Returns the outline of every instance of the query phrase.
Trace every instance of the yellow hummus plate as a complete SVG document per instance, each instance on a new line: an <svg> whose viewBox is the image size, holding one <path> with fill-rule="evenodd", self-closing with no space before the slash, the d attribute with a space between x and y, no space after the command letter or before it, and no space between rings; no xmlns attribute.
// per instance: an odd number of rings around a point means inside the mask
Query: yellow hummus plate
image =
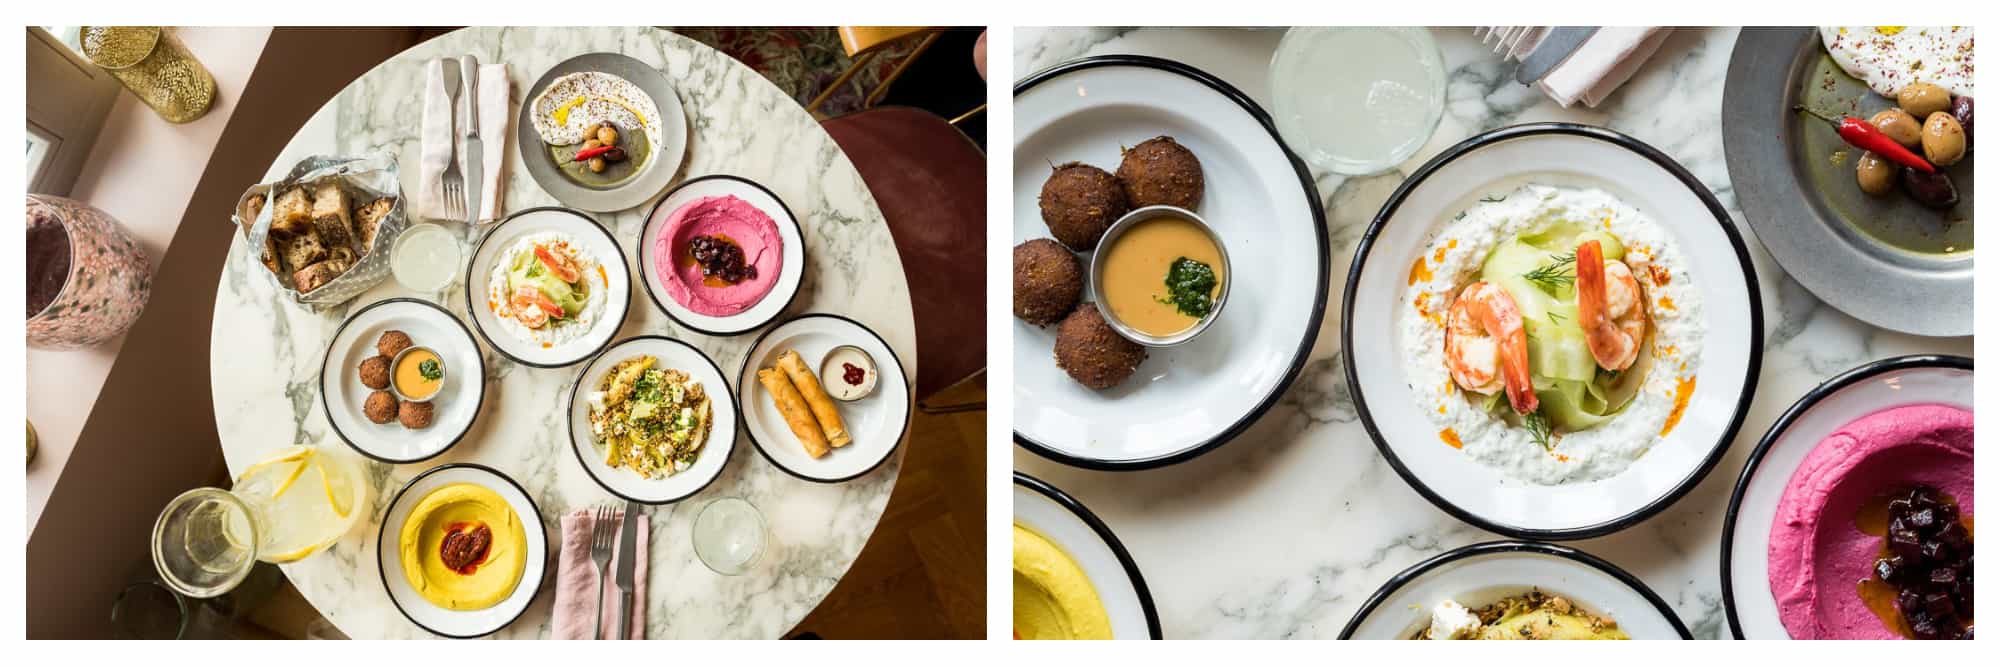
<svg viewBox="0 0 2000 666"><path fill-rule="evenodd" d="M540 590L546 571L550 548L541 513L522 487L497 470L476 464L458 463L437 466L414 477L395 495L381 523L376 547L383 584L392 602L411 622L436 635L454 638L473 638L497 632L519 618ZM457 533L455 541L480 532L489 537L474 565L461 567L465 573L454 571L444 555L446 534Z"/></svg>
<svg viewBox="0 0 2000 666"><path fill-rule="evenodd" d="M1014 476L1014 569L1015 587L1014 634L1021 638L1066 638L1161 639L1162 635L1157 613L1136 562L1106 525L1072 497L1036 478L1016 472Z"/></svg>

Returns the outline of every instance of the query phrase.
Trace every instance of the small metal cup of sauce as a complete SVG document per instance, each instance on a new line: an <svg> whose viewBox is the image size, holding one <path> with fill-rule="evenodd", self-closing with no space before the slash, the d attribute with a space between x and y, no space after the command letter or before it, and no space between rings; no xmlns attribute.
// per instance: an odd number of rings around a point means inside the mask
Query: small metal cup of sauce
<svg viewBox="0 0 2000 666"><path fill-rule="evenodd" d="M829 396L842 401L855 401L870 395L875 390L879 374L872 358L865 350L853 345L840 345L830 350L821 361L819 371L820 379Z"/></svg>
<svg viewBox="0 0 2000 666"><path fill-rule="evenodd" d="M1095 306L1115 332L1131 341L1149 347L1170 347L1183 344L1202 334L1218 317L1227 301L1234 278L1225 243L1213 227L1193 211L1171 205L1152 205L1132 210L1109 227L1092 253L1088 279ZM1211 266L1220 282L1207 313L1185 329L1162 335L1145 332L1126 321L1108 304L1106 283L1112 251L1127 233L1141 224L1159 218L1176 218L1187 221L1204 233L1215 249L1215 265ZM1144 279L1165 281L1165 274Z"/></svg>
<svg viewBox="0 0 2000 666"><path fill-rule="evenodd" d="M429 402L441 393L449 374L443 356L431 348L422 346L411 346L396 354L390 364L390 390L400 401ZM422 360L435 360L440 377L434 381L425 379L421 371ZM412 393L416 388L429 386L428 392ZM410 390L405 389L406 382L410 385ZM404 368L407 360L409 368Z"/></svg>

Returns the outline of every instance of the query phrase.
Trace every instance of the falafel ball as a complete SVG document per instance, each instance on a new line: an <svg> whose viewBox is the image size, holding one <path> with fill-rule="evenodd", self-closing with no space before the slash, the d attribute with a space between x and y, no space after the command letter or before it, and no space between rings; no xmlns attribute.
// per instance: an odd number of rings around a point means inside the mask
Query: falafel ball
<svg viewBox="0 0 2000 666"><path fill-rule="evenodd" d="M380 355L386 357L392 357L413 345L411 338L405 333L399 330L390 330L383 333L378 340L376 347Z"/></svg>
<svg viewBox="0 0 2000 666"><path fill-rule="evenodd" d="M366 399L364 405L364 415L372 422L378 424L387 424L398 417L398 400L387 390L375 390Z"/></svg>
<svg viewBox="0 0 2000 666"><path fill-rule="evenodd" d="M1078 162L1071 162L1056 167L1040 191L1039 204L1042 217L1056 240L1076 251L1092 251L1109 226L1131 209L1125 191L1116 178L1099 168Z"/></svg>
<svg viewBox="0 0 2000 666"><path fill-rule="evenodd" d="M1083 303L1059 324L1055 344L1056 363L1075 380L1087 387L1100 390L1111 388L1127 380L1146 357L1146 348L1119 335L1112 329L1092 303Z"/></svg>
<svg viewBox="0 0 2000 666"><path fill-rule="evenodd" d="M434 414L432 402L403 401L398 412L398 417L402 426L411 429L421 429L428 428L432 423Z"/></svg>
<svg viewBox="0 0 2000 666"><path fill-rule="evenodd" d="M387 389L390 381L390 357L377 355L366 359L359 365L359 374L361 383L372 389Z"/></svg>
<svg viewBox="0 0 2000 666"><path fill-rule="evenodd" d="M1036 326L1046 326L1057 322L1074 309L1081 296L1083 283L1082 267L1076 256L1060 244L1052 240L1043 238L1026 241L1015 247L1013 253L1014 315Z"/></svg>
<svg viewBox="0 0 2000 666"><path fill-rule="evenodd" d="M1142 142L1125 150L1116 174L1131 206L1135 208L1163 204L1193 210L1203 197L1205 182L1199 161L1193 153L1169 136L1159 136Z"/></svg>

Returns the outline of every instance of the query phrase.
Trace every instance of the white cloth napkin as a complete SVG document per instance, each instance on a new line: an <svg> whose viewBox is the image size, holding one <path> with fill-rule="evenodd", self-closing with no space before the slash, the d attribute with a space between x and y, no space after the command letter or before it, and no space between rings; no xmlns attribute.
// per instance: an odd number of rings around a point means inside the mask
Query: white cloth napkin
<svg viewBox="0 0 2000 666"><path fill-rule="evenodd" d="M462 129L454 131L451 103L443 87L444 60L434 58L426 64L425 97L419 169L419 192L415 214L421 219L462 222L447 215L442 192L442 176L453 154L454 142L460 161L464 159ZM499 219L503 210L505 174L505 156L510 149L513 118L511 110L512 88L506 63L481 64L477 70L479 114L484 182L481 190L479 220L485 223ZM470 88L470 77L461 87L461 97Z"/></svg>
<svg viewBox="0 0 2000 666"><path fill-rule="evenodd" d="M1601 27L1562 63L1545 75L1536 85L1565 108L1578 101L1594 108L1625 82L1654 54L1670 32L1672 28L1652 27Z"/></svg>

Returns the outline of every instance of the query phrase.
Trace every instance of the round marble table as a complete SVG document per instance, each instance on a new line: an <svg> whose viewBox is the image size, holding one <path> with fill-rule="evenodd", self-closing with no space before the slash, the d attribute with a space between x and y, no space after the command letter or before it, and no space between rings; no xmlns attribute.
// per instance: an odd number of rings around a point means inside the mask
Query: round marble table
<svg viewBox="0 0 2000 666"><path fill-rule="evenodd" d="M802 222L809 261L800 297L784 315L830 311L854 318L881 334L915 377L915 336L907 285L895 247L872 196L839 147L801 107L754 71L717 51L672 33L646 28L574 29L473 28L452 33L405 51L348 85L303 127L272 166L266 179L281 177L301 156L390 150L399 156L405 192L414 192L426 60L471 53L485 63L507 62L516 101L542 72L570 56L592 52L621 52L659 67L676 86L689 120L690 147L681 178L724 172L761 182L785 200ZM845 484L823 485L790 477L757 454L744 436L719 481L686 502L652 509L647 638L775 638L787 631L820 602L851 565L875 527L898 476L901 454L870 474ZM377 525L394 491L414 475L441 463L479 461L518 480L538 504L551 539L559 539L558 517L569 510L615 500L591 480L571 454L563 411L576 368L538 369L517 365L484 346L489 396L466 439L436 459L408 465L367 464L366 476L373 488L369 516L330 549L282 568L304 597L347 635L357 638L408 638L429 636L395 609L382 588L375 561ZM346 448L327 423L316 385L324 348L347 312L383 298L414 295L390 280L339 308L316 314L284 302L238 234L218 288L211 338L213 400L221 443L232 475L278 448L301 442ZM699 564L688 542L693 516L708 501L731 496L745 498L764 512L772 540L758 566L742 576L722 577ZM682 330L641 294L632 300L629 319L617 337L661 333L698 345L723 368L738 368L757 331L734 337L712 337ZM517 148L509 146L505 210L556 204L526 173ZM496 636L514 638L549 638L553 587L550 583L523 616ZM632 258L647 206L599 216ZM445 307L465 318L464 290L456 285L443 292Z"/></svg>
<svg viewBox="0 0 2000 666"><path fill-rule="evenodd" d="M1397 170L1361 179L1315 172L1332 243L1331 295L1320 336L1308 366L1281 402L1235 441L1193 461L1143 473L1106 473L1067 468L1017 448L1014 466L1076 495L1117 533L1145 574L1168 638L1334 638L1364 600L1395 573L1445 550L1498 537L1453 519L1412 491L1381 457L1356 416L1342 368L1339 319L1341 290L1360 234L1404 175L1448 146L1480 131L1523 122L1560 120L1605 126L1630 134L1669 153L1717 193L1750 245L1765 304L1766 347L1757 394L1729 453L1697 488L1663 513L1619 533L1572 544L1629 570L1660 593L1698 638L1727 637L1720 593L1719 541L1730 490L1751 449L1780 413L1817 383L1865 361L1914 352L1972 355L1972 338L1920 338L1874 328L1823 304L1783 272L1757 242L1734 199L1723 155L1719 116L1726 66L1737 35L1735 29L1679 29L1634 78L1597 109L1560 107L1539 92L1513 82L1512 71L1465 29L1435 29L1450 75L1445 117L1429 144ZM1283 30L1050 29L1016 31L1015 72L1021 77L1074 57L1115 53L1145 54L1179 60L1227 80L1269 108L1268 61Z"/></svg>

